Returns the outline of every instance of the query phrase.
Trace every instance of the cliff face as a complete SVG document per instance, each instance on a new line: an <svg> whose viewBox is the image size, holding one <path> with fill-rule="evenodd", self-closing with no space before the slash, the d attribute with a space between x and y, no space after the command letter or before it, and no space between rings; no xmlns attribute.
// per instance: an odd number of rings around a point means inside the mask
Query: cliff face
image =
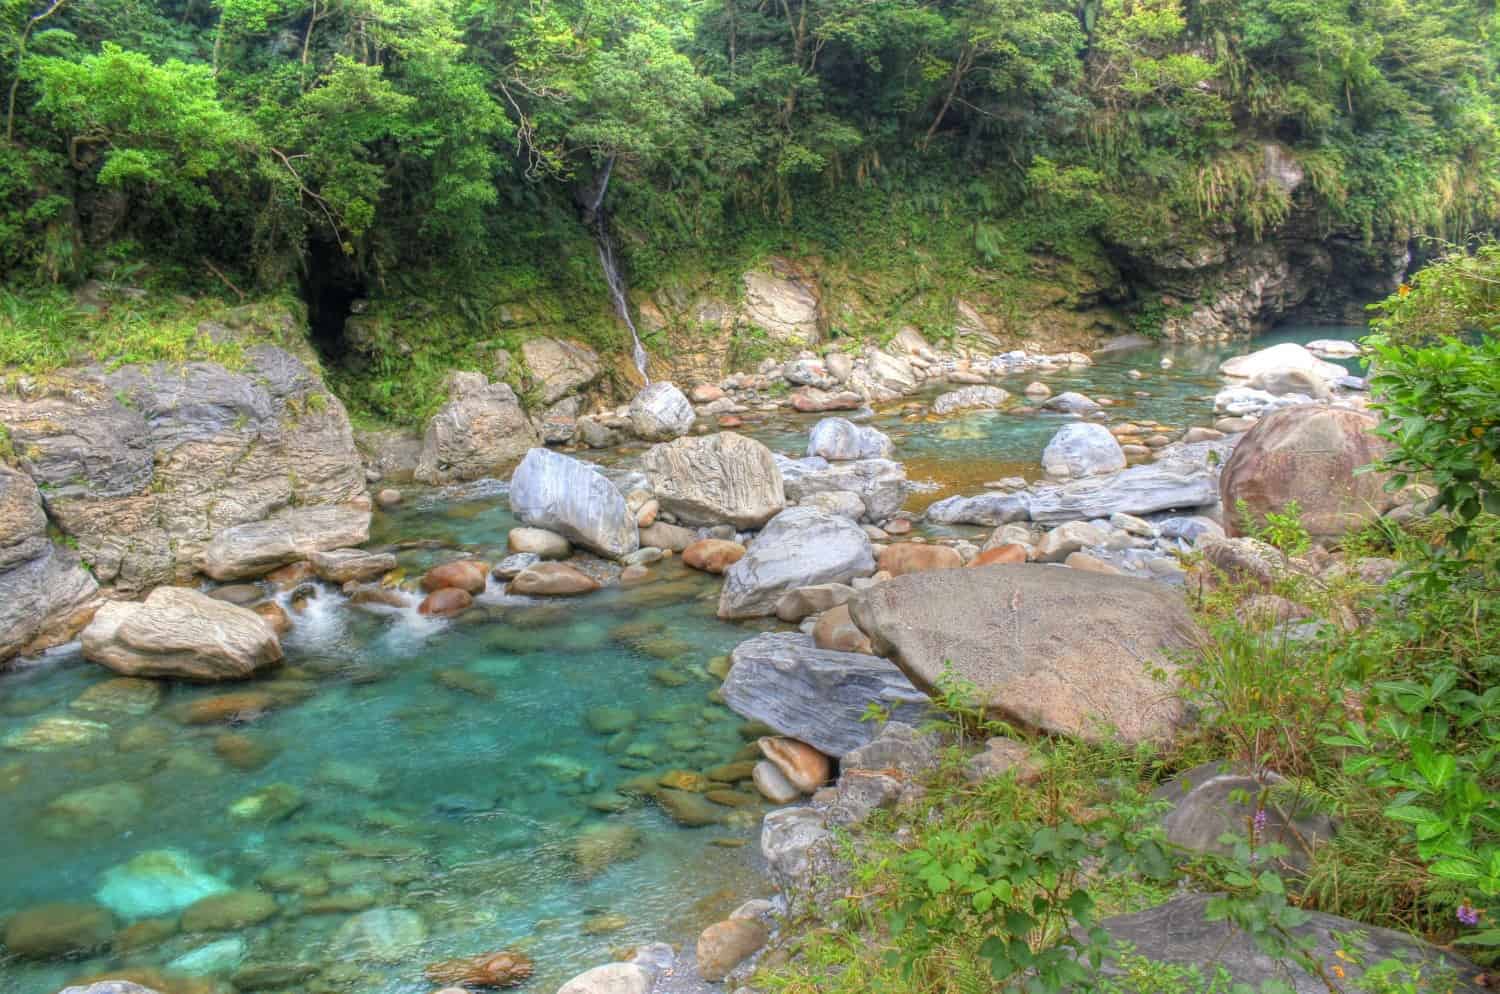
<svg viewBox="0 0 1500 994"><path fill-rule="evenodd" d="M270 343L264 329L201 328L213 336L232 336L244 345L242 369L208 362L69 368L45 375L12 377L0 390L0 423L8 440L7 492L15 495L14 531L25 538L15 567L0 575L0 601L30 595L39 618L68 614L98 582L125 596L193 577L193 560L221 529L262 519L286 506L338 504L365 500L365 477L344 405L326 389L310 357ZM79 559L92 570L93 579L81 584L74 575ZM0 657L18 650L22 639L0 639ZM40 498L27 514L26 492ZM29 583L45 573L57 582Z"/></svg>

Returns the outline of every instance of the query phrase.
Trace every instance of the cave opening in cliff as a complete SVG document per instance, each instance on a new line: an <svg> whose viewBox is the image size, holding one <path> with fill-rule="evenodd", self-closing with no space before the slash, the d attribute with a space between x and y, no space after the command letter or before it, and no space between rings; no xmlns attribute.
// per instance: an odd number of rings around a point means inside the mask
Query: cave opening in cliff
<svg viewBox="0 0 1500 994"><path fill-rule="evenodd" d="M324 360L331 363L341 363L346 357L345 328L348 317L355 311L357 302L365 298L367 290L364 280L336 242L315 239L309 243L301 280L302 296L308 312L308 323L312 341Z"/></svg>

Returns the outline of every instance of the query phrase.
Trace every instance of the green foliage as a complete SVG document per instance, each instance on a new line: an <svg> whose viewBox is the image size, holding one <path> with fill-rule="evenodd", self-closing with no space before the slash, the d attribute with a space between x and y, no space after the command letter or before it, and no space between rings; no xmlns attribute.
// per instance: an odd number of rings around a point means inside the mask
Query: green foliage
<svg viewBox="0 0 1500 994"><path fill-rule="evenodd" d="M1311 546L1311 535L1301 521L1301 504L1294 500L1287 503L1280 512L1272 511L1265 514L1263 522L1257 522L1246 503L1242 500L1237 502L1235 512L1241 524L1242 532L1267 543L1290 556L1298 556L1308 551Z"/></svg>

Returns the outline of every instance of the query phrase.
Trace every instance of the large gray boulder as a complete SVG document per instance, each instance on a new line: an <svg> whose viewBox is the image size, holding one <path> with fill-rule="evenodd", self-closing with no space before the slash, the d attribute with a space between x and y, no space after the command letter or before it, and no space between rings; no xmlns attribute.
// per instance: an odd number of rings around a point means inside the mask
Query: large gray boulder
<svg viewBox="0 0 1500 994"><path fill-rule="evenodd" d="M1105 426L1090 422L1080 422L1062 426L1043 450L1042 466L1049 476L1061 478L1079 478L1116 472L1126 468L1126 457L1118 441Z"/></svg>
<svg viewBox="0 0 1500 994"><path fill-rule="evenodd" d="M869 401L883 402L897 399L915 391L920 383L920 378L911 363L906 360L878 350L872 350L866 356L861 366L857 366L848 379L847 385Z"/></svg>
<svg viewBox="0 0 1500 994"><path fill-rule="evenodd" d="M455 372L448 377L449 400L427 424L415 474L417 481L437 485L498 476L540 440L535 429L510 386L502 382L490 383L483 374L475 372Z"/></svg>
<svg viewBox="0 0 1500 994"><path fill-rule="evenodd" d="M695 415L691 402L673 383L661 380L642 389L631 402L627 413L633 430L638 437L650 441L667 441L687 434L693 427Z"/></svg>
<svg viewBox="0 0 1500 994"><path fill-rule="evenodd" d="M215 363L197 362L62 370L42 380L19 378L0 385L0 420L17 455L17 467L39 486L49 519L70 538L99 581L127 594L192 578L195 560L215 534L229 527L262 519L279 507L347 504L365 494L364 468L344 408L316 376L314 358L266 345L251 345L244 351L245 369L233 371ZM218 325L203 328L215 338L234 333ZM252 341L264 334L253 330L245 336Z"/></svg>
<svg viewBox="0 0 1500 994"><path fill-rule="evenodd" d="M544 448L533 448L511 476L510 509L526 524L561 534L574 543L604 556L618 559L640 548L638 527L622 493L591 464Z"/></svg>
<svg viewBox="0 0 1500 994"><path fill-rule="evenodd" d="M727 619L772 615L780 596L796 588L825 583L846 583L855 577L871 575L876 568L870 541L861 528L850 519L811 507L793 507L778 513L749 545L746 554L725 572L717 616Z"/></svg>
<svg viewBox="0 0 1500 994"><path fill-rule="evenodd" d="M358 546L368 541L371 513L366 508L347 507L309 507L287 508L263 520L231 527L217 533L194 562L199 570L217 581L247 579L262 576L283 565L312 557L313 553Z"/></svg>
<svg viewBox="0 0 1500 994"><path fill-rule="evenodd" d="M279 662L283 657L278 639L268 624L256 613L186 588L158 587L142 602L112 601L102 605L82 635L83 656L126 676L161 677L203 681L242 679Z"/></svg>
<svg viewBox="0 0 1500 994"><path fill-rule="evenodd" d="M592 348L577 342L548 338L526 340L521 347L521 354L527 369L540 388L542 405L552 405L594 383L603 375L604 366L598 355Z"/></svg>
<svg viewBox="0 0 1500 994"><path fill-rule="evenodd" d="M685 525L713 525L727 522L742 530L760 528L786 505L781 473L770 450L760 442L730 431L707 436L682 438L653 446L645 455L643 461L659 504Z"/></svg>
<svg viewBox="0 0 1500 994"><path fill-rule="evenodd" d="M904 575L862 591L849 601L850 615L878 652L891 658L919 689L931 691L943 678L947 666L977 687L981 704L999 717L1050 733L1092 738L1112 736L1126 742L1167 739L1186 718L1185 707L1174 691L1175 655L1193 647L1194 625L1180 592L1147 580L1039 565L995 565L972 569L931 571ZM1153 678L1152 669L1168 675L1164 682Z"/></svg>
<svg viewBox="0 0 1500 994"><path fill-rule="evenodd" d="M827 755L839 757L869 743L879 730L872 722L861 720L872 702L890 710L893 720L917 725L929 717L930 701L895 665L876 656L818 649L809 635L782 632L763 634L741 643L731 654L731 669L721 688L725 704L741 716L763 722L780 734L805 742Z"/></svg>
<svg viewBox="0 0 1500 994"><path fill-rule="evenodd" d="M1072 520L1104 518L1119 513L1138 516L1163 511L1210 507L1218 503L1218 475L1220 462L1234 445L1231 440L1184 444L1160 450L1156 462L1131 467L1117 473L1032 488L1027 496L1031 521L1050 525Z"/></svg>
<svg viewBox="0 0 1500 994"><path fill-rule="evenodd" d="M821 419L811 430L806 454L811 457L820 457L831 462L839 462L869 459L889 459L894 451L894 445L890 437L872 427L858 425L845 418L834 417Z"/></svg>
<svg viewBox="0 0 1500 994"><path fill-rule="evenodd" d="M782 475L784 489L788 499L801 502L818 493L843 492L856 494L864 505L864 518L872 522L883 522L900 509L905 500L907 489L905 469L900 463L885 459L864 459L831 463L825 459L811 456L798 460L792 460L778 454L775 458Z"/></svg>
<svg viewBox="0 0 1500 994"><path fill-rule="evenodd" d="M38 650L69 640L82 628L97 605L97 582L81 565L75 553L57 546L48 538L40 493L28 476L0 464L0 664L20 652Z"/></svg>
<svg viewBox="0 0 1500 994"><path fill-rule="evenodd" d="M1254 936L1228 920L1209 921L1205 911L1214 894L1187 894L1145 911L1103 919L1098 923L1112 940L1151 962L1199 968L1206 978L1216 969L1225 970L1238 989L1257 990L1288 987L1297 994L1328 994L1329 982L1281 956L1268 954L1258 947ZM1432 985L1431 989L1457 994L1481 994L1485 989L1477 980L1481 971L1473 964L1410 935L1319 912L1305 912L1305 923L1290 929L1295 938L1311 941L1306 953L1315 963L1338 965L1345 975L1340 990L1365 990L1359 981L1368 968L1389 958L1408 961L1408 976L1431 979L1446 974L1454 976L1452 984ZM1107 959L1102 972L1107 976L1119 976L1126 971L1114 961Z"/></svg>

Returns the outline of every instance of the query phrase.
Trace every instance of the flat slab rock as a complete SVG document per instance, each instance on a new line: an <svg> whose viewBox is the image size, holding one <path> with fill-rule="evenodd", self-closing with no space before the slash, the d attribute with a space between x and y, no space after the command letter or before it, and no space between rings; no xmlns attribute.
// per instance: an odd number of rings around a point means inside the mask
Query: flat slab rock
<svg viewBox="0 0 1500 994"><path fill-rule="evenodd" d="M740 644L731 654L731 669L721 688L725 703L739 715L766 723L779 734L800 740L830 756L840 757L875 739L877 725L861 719L872 702L892 710L892 720L917 726L929 716L930 701L893 663L879 657L816 648L810 635L783 632L763 634Z"/></svg>
<svg viewBox="0 0 1500 994"><path fill-rule="evenodd" d="M1104 919L1098 924L1118 943L1128 943L1136 954L1155 962L1197 966L1208 979L1216 968L1226 971L1234 981L1256 991L1269 981L1288 985L1297 994L1328 994L1328 985L1302 968L1261 952L1247 933L1225 922L1206 922L1204 912L1212 895L1188 894L1143 912ZM1357 990L1364 971L1353 959L1371 965L1389 958L1399 958L1420 966L1424 990L1480 994L1484 989L1475 980L1481 971L1471 963L1406 934L1312 911L1305 923L1292 931L1315 942L1308 954L1323 964L1339 964L1346 972L1344 990ZM1117 964L1106 962L1102 971L1107 976L1119 976L1124 972ZM1438 977L1451 971L1454 983L1438 983ZM1351 954L1348 960L1337 957L1340 948Z"/></svg>
<svg viewBox="0 0 1500 994"><path fill-rule="evenodd" d="M310 557L313 553L362 545L369 538L370 510L351 506L322 506L284 509L260 521L233 526L217 533L196 560L197 569L220 582L260 577L283 565Z"/></svg>
<svg viewBox="0 0 1500 994"><path fill-rule="evenodd" d="M879 653L892 659L919 689L932 690L942 678L947 665L976 686L992 714L1050 733L1133 742L1168 738L1187 716L1174 690L1172 653L1190 649L1195 627L1180 591L1146 580L1029 563L906 574L858 593L848 602L852 618ZM1166 672L1167 680L1154 679L1151 670Z"/></svg>

